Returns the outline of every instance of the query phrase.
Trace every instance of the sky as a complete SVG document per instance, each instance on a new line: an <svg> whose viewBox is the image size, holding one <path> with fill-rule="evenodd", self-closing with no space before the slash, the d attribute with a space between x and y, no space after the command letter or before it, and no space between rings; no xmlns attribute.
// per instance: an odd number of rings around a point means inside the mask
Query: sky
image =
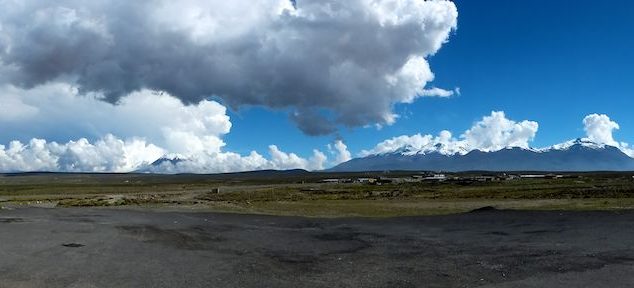
<svg viewBox="0 0 634 288"><path fill-rule="evenodd" d="M154 172L226 172L265 169L325 169L354 157L393 151L407 145L426 149L441 142L449 153L464 153L472 150L495 151L509 146L541 148L582 137L619 148L633 156L629 143L634 141L634 118L630 112L634 83L629 72L634 60L634 4L629 1L532 1L433 1L411 0L292 1L286 0L228 1L77 1L0 0L0 55L0 172L25 171L126 172L140 169L162 157L184 159L152 168Z"/></svg>
<svg viewBox="0 0 634 288"><path fill-rule="evenodd" d="M504 111L514 119L528 119L540 122L539 132L531 144L536 147L543 147L570 139L584 136L582 120L586 115L594 113L607 114L624 127L614 133L624 141L634 139L634 119L631 110L634 87L630 72L634 63L634 38L627 35L634 35L634 3L625 0L607 1L575 1L573 6L569 1L464 1L455 1L458 11L458 28L438 52L428 59L436 77L432 85L448 89L460 86L461 94L448 99L422 98L411 104L399 105L396 110L405 115L393 125L381 129L341 129L340 134L354 151L367 148L373 143L398 135L410 135L418 133L436 134L444 129L458 133L466 130L475 122L492 111ZM228 137L230 146L240 149L249 149L241 140L249 138L251 127L258 127L259 119L275 119L276 124L283 120L284 115L273 115L254 109L240 112L235 120L236 127ZM285 147L298 151L312 143L326 144L333 137L307 138L294 130L283 143Z"/></svg>

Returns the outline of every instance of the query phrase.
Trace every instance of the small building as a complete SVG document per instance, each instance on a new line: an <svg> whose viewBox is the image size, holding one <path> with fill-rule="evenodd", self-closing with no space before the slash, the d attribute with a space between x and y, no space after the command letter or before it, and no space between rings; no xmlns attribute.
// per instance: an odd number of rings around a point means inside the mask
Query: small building
<svg viewBox="0 0 634 288"><path fill-rule="evenodd" d="M541 179L546 178L546 175L540 174L524 174L519 176L521 177L519 178L526 179Z"/></svg>
<svg viewBox="0 0 634 288"><path fill-rule="evenodd" d="M443 181L447 180L447 176L444 174L434 174L430 176L428 176L423 178L423 180L430 181Z"/></svg>
<svg viewBox="0 0 634 288"><path fill-rule="evenodd" d="M507 181L520 179L520 176L512 174L504 174L500 176L499 175L500 179L507 180Z"/></svg>
<svg viewBox="0 0 634 288"><path fill-rule="evenodd" d="M357 178L357 182L359 183L374 184L376 181L376 179L374 178Z"/></svg>
<svg viewBox="0 0 634 288"><path fill-rule="evenodd" d="M491 176L477 176L473 178L475 179L473 180L480 182L492 182L497 180L497 177Z"/></svg>

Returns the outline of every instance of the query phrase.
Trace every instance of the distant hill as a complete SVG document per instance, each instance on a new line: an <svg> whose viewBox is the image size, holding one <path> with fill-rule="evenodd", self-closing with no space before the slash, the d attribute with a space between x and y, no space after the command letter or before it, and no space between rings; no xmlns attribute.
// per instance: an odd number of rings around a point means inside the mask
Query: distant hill
<svg viewBox="0 0 634 288"><path fill-rule="evenodd" d="M185 157L178 155L166 155L149 164L145 165L134 171L135 173L180 174L191 174L184 171L184 173L173 169L180 164L186 164L191 160ZM276 170L272 170L262 170L238 172L226 173L213 173L208 175L216 175L228 178L232 177L253 179L264 178L262 179L271 178L291 177L304 176L311 173L303 169Z"/></svg>
<svg viewBox="0 0 634 288"><path fill-rule="evenodd" d="M585 139L577 139L568 142L543 149L530 149L511 147L496 151L489 152L474 150L469 152L449 154L439 147L434 151L413 151L409 149L401 149L395 152L371 155L366 157L353 159L327 170L333 172L374 171L393 170L419 170L455 172L464 171L599 171L629 171L634 170L634 159L629 156L616 147L595 143Z"/></svg>

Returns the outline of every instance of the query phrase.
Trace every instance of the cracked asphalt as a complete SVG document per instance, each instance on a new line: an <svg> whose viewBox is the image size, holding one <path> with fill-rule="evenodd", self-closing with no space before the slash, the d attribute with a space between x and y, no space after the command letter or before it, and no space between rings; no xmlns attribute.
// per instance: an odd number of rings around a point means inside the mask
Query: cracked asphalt
<svg viewBox="0 0 634 288"><path fill-rule="evenodd" d="M140 211L94 208L72 208L58 209L21 208L13 210L0 210L0 287L383 287L631 287L634 282L634 211L606 212L509 211L487 210L457 215L379 219L348 218L344 219L328 219L208 213Z"/></svg>

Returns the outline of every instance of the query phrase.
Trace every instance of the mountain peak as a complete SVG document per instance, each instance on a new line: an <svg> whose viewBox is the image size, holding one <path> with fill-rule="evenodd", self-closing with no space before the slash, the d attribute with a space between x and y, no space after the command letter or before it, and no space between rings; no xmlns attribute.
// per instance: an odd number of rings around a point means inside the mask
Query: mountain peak
<svg viewBox="0 0 634 288"><path fill-rule="evenodd" d="M535 149L524 147L508 147L492 151L486 151L475 149L467 153L454 153L449 157L437 157L438 154L448 155L445 149L449 147L454 149L459 146L445 145L430 145L418 150L422 153L413 153L408 149L406 154L396 152L371 155L373 157L357 158L334 167L330 171L370 171L395 170L459 171L485 170L490 171L627 171L634 170L634 159L630 157L618 147L597 143L586 138L580 138L542 149Z"/></svg>
<svg viewBox="0 0 634 288"><path fill-rule="evenodd" d="M164 163L169 163L173 165L174 165L180 162L186 161L189 160L185 157L181 155L177 154L167 154L151 163L150 166L159 166L163 164Z"/></svg>
<svg viewBox="0 0 634 288"><path fill-rule="evenodd" d="M471 151L465 148L464 145L460 145L457 143L448 144L444 143L437 143L433 144L429 143L428 145L420 146L409 144L404 145L391 151L379 152L371 155L377 156L394 155L410 156L417 155L442 154L441 155L449 156L458 154L462 155L466 154Z"/></svg>
<svg viewBox="0 0 634 288"><path fill-rule="evenodd" d="M608 145L595 142L587 138L576 138L578 139L571 140L542 149L540 150L544 151L561 150L566 150L570 149L574 147L581 147L593 149L604 149Z"/></svg>

